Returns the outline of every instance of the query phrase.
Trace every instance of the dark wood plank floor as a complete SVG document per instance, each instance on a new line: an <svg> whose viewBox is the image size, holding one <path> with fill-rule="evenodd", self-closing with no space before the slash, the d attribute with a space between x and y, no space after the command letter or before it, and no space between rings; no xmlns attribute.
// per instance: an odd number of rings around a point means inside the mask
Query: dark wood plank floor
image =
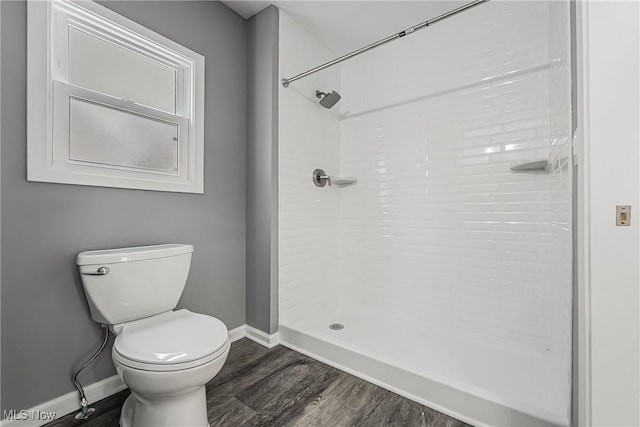
<svg viewBox="0 0 640 427"><path fill-rule="evenodd" d="M233 343L228 359L220 373L207 385L208 417L211 426L235 427L297 426L331 427L352 426L379 426L464 427L466 424L353 376L281 346L267 349L245 338ZM129 392L125 391L93 405L97 412L89 420L77 422L71 414L46 425L50 427L117 427L121 407Z"/></svg>

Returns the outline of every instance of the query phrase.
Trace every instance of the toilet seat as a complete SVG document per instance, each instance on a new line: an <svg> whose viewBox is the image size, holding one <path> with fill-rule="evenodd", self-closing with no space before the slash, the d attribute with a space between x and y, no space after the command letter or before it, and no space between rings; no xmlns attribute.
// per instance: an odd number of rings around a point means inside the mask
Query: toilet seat
<svg viewBox="0 0 640 427"><path fill-rule="evenodd" d="M152 317L131 322L123 325L115 340L112 353L114 361L131 368L152 371L171 371L182 370L197 367L215 360L226 352L230 346L227 328L221 321L213 317L194 313L187 310L177 310L163 313Z"/></svg>

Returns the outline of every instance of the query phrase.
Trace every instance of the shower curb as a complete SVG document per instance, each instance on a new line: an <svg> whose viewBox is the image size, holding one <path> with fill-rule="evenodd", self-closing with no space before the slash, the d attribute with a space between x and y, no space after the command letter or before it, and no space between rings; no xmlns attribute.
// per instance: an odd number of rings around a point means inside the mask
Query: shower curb
<svg viewBox="0 0 640 427"><path fill-rule="evenodd" d="M509 408L501 404L445 384L430 378L419 376L411 372L342 346L280 325L279 328L280 344L291 349L367 381L440 412L477 427L502 426L522 426L553 427L567 426L562 422L557 422Z"/></svg>

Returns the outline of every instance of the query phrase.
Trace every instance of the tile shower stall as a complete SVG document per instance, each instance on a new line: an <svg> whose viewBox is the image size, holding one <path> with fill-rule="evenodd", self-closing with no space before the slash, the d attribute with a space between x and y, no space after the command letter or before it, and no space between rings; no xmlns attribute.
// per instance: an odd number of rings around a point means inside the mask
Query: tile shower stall
<svg viewBox="0 0 640 427"><path fill-rule="evenodd" d="M494 2L484 4L443 22L301 80L279 91L279 329L283 343L427 405L477 425L569 425L571 402L572 279L572 173L570 87L570 34L568 1ZM280 74L286 78L336 57L290 15L280 13ZM315 187L311 175L317 167L333 177L357 177L357 184ZM343 98L332 110L319 106L314 91L337 90ZM511 172L512 165L546 159L549 165L545 171ZM341 331L328 328L337 322L345 326Z"/></svg>

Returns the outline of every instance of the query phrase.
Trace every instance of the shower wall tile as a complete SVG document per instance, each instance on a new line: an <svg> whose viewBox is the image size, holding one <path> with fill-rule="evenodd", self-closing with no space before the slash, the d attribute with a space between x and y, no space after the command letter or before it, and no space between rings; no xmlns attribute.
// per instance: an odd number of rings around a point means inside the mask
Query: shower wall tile
<svg viewBox="0 0 640 427"><path fill-rule="evenodd" d="M496 346L507 352L530 354L547 360L548 369L539 384L521 384L541 388L540 411L553 408L555 419L567 419L570 402L571 324L571 241L570 82L568 74L568 2L491 2L432 28L342 64L342 84L340 161L342 174L358 176L358 184L340 191L340 264L341 296L346 310L384 317L415 334L441 334L471 343ZM550 173L512 173L509 169L514 162L553 159Z"/></svg>
<svg viewBox="0 0 640 427"><path fill-rule="evenodd" d="M394 311L397 320L419 325L424 330L541 354L547 350L548 329L546 284L550 273L552 235L543 222L549 217L549 176L545 174L513 174L508 170L512 162L546 158L549 152L548 134L549 116L546 93L547 69L522 76L508 91L504 85L483 86L484 90L462 89L454 93L343 120L341 127L341 167L344 174L358 176L359 184L341 192L341 278L346 306L362 306L362 296L366 295L366 308L373 312L389 312L386 307L403 307ZM520 98L520 109L532 114L518 130L510 131L515 122L499 113L508 98ZM477 121L479 103L496 113L486 116L489 125Z"/></svg>
<svg viewBox="0 0 640 427"><path fill-rule="evenodd" d="M341 167L343 174L359 176L359 185L341 191L340 237L342 293L346 306L364 306L372 312L384 311L390 304L404 309L396 312L397 320L421 325L430 331L497 345L517 351L545 354L550 346L550 278L553 266L554 231L551 226L551 175L536 173L510 173L510 164L548 158L551 153L552 112L550 106L553 60L549 35L549 5L542 2L491 2L397 43L387 45L342 65Z"/></svg>
<svg viewBox="0 0 640 427"><path fill-rule="evenodd" d="M550 287L550 303L549 314L553 327L549 332L550 353L556 374L552 378L558 398L564 400L566 391L571 386L572 322L572 288L566 285L572 283L573 254L572 249L572 183L573 162L571 145L572 141L571 102L570 41L569 10L564 2L554 2L550 4L549 36L549 49L555 65L550 69L549 92L555 94L550 99L550 137L552 166L549 187L551 211L549 222L553 239L551 251L555 259L551 266ZM567 419L569 419L569 408L567 408Z"/></svg>
<svg viewBox="0 0 640 427"><path fill-rule="evenodd" d="M340 74L337 68L293 83L286 89L280 87L279 100L279 322L286 325L303 321L316 312L336 307L339 284L338 270L339 248L339 193L335 187L317 188L312 182L313 169L321 168L331 175L339 174L339 122L336 111L327 110L318 105L314 90L339 90ZM280 11L280 67L281 77L289 77L332 58L333 54L327 50L285 13Z"/></svg>

